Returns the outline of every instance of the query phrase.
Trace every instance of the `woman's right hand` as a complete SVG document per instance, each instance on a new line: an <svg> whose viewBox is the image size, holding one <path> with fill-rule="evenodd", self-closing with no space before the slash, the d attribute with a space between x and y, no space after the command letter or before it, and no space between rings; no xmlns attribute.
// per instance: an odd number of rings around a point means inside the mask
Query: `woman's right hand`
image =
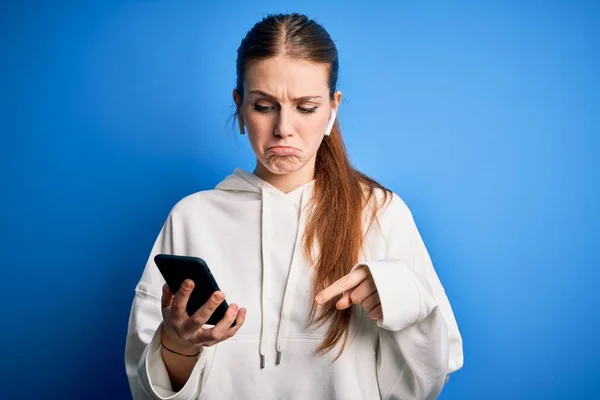
<svg viewBox="0 0 600 400"><path fill-rule="evenodd" d="M224 318L211 328L203 328L212 314L225 298L223 293L219 291L215 292L204 305L197 310L193 315L189 316L186 311L187 302L194 287L194 282L188 279L184 281L175 295L169 290L168 284L164 284L161 302L163 318L162 339L164 344L170 349L185 354L196 354L205 346L210 346L233 337L244 323L246 312L244 308L240 309L236 304L230 304ZM235 319L237 326L231 327Z"/></svg>

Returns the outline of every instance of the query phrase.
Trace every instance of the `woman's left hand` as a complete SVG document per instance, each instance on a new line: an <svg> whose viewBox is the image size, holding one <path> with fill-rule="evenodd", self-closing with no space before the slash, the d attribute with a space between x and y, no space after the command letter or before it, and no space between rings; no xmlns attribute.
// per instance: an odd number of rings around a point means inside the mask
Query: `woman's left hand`
<svg viewBox="0 0 600 400"><path fill-rule="evenodd" d="M380 299L378 293L374 280L367 266L363 265L341 278L325 289L320 292L315 298L316 303L321 305L339 295L343 294L342 298L337 301L336 308L340 310L349 308L353 303L362 306L368 313L370 319L380 319L383 317Z"/></svg>

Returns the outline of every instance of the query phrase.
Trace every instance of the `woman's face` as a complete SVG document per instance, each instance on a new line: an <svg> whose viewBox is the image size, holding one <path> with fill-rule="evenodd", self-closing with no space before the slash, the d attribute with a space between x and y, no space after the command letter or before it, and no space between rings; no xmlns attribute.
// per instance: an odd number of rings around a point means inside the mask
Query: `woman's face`
<svg viewBox="0 0 600 400"><path fill-rule="evenodd" d="M234 98L244 122L250 142L260 164L257 168L263 167L272 174L281 175L302 171L313 176L317 151L322 141L333 108L337 111L341 98L341 92L336 92L333 100L330 99L327 81L328 69L326 65L291 59L283 56L251 62L247 68L244 83L243 102L234 89Z"/></svg>

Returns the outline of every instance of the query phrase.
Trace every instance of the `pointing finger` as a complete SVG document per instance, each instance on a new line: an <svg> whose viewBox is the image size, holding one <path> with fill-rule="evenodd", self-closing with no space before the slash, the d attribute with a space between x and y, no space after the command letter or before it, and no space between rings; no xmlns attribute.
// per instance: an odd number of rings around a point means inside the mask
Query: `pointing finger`
<svg viewBox="0 0 600 400"><path fill-rule="evenodd" d="M357 286L369 276L369 270L365 267L360 267L341 278L322 291L316 296L315 301L320 305L343 293L352 289Z"/></svg>

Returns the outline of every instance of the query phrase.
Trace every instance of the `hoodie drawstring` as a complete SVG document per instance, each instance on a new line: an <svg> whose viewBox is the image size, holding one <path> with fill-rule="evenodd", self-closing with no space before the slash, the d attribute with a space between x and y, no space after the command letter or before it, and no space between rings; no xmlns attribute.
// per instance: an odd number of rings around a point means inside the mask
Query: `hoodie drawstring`
<svg viewBox="0 0 600 400"><path fill-rule="evenodd" d="M303 236L304 228L306 219L304 215L305 198L309 197L305 195L305 190L301 194L300 207L298 225L291 263L285 288L278 332L276 342L277 357L276 358L276 365L280 364L282 355L285 345L285 338L287 334L287 327L289 319L289 316L293 303L296 286L298 268L295 261L299 258L299 254L302 250L301 240Z"/></svg>
<svg viewBox="0 0 600 400"><path fill-rule="evenodd" d="M276 365L280 364L283 351L285 347L285 340L290 312L292 308L297 278L297 273L299 269L295 266L302 250L301 238L302 240L306 220L304 212L308 197L303 189L301 194L299 218L294 247L283 297L282 307L276 341ZM270 268L268 247L271 242L270 232L271 200L271 195L268 191L266 186L260 185L262 198L261 233L262 270L261 293L261 333L259 345L260 363L260 369L265 367L266 342L267 344L266 331L265 310L266 306L268 287Z"/></svg>
<svg viewBox="0 0 600 400"><path fill-rule="evenodd" d="M266 191L264 186L260 185L262 200L261 223L261 240L262 266L261 289L261 333L259 345L260 363L260 367L261 369L265 367L265 357L266 335L265 316L267 284L268 280L266 276L269 270L268 261L269 257L267 247L267 243L270 242L270 232L268 231L270 224L270 194Z"/></svg>

